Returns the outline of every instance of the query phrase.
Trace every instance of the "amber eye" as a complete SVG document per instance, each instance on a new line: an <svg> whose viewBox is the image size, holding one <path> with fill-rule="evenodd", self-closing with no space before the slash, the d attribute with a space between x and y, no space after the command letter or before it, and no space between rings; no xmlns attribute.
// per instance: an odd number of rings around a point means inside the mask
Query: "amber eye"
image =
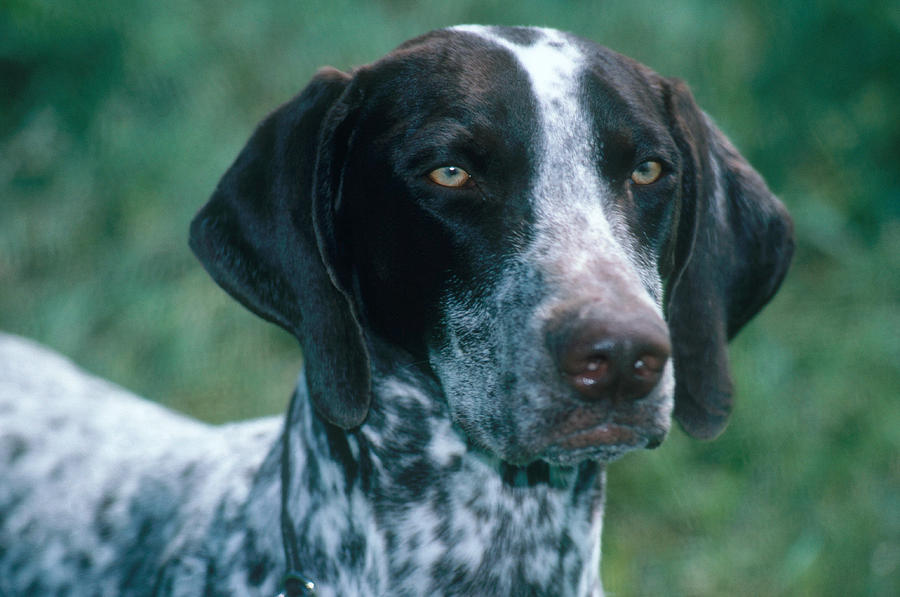
<svg viewBox="0 0 900 597"><path fill-rule="evenodd" d="M662 174L663 168L660 162L653 160L649 160L642 163L635 168L631 175L631 179L635 184L642 185L648 185L658 181Z"/></svg>
<svg viewBox="0 0 900 597"><path fill-rule="evenodd" d="M471 179L470 175L464 169L454 166L446 166L433 170L428 174L428 178L434 183L444 187L453 188L460 188L466 186Z"/></svg>

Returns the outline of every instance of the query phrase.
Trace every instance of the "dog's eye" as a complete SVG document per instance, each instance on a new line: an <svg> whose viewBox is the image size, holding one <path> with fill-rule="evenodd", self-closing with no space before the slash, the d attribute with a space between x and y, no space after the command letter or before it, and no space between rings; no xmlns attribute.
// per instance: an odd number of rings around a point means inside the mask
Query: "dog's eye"
<svg viewBox="0 0 900 597"><path fill-rule="evenodd" d="M437 185L450 188L461 188L467 185L471 179L470 175L463 169L455 166L446 166L433 170L428 174L428 178Z"/></svg>
<svg viewBox="0 0 900 597"><path fill-rule="evenodd" d="M663 170L662 164L654 160L649 160L642 163L635 168L631 175L631 179L635 184L642 185L648 185L654 183L661 177Z"/></svg>

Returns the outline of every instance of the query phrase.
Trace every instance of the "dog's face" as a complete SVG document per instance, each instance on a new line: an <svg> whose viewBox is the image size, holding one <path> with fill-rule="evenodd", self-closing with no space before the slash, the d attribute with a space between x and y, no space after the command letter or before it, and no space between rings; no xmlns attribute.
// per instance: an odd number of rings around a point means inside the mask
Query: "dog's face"
<svg viewBox="0 0 900 597"><path fill-rule="evenodd" d="M343 191L336 232L352 270L366 321L376 332L428 360L441 383L454 418L471 440L509 461L521 463L540 457L566 461L587 457L607 457L660 440L668 428L674 389L672 363L662 363L659 381L639 396L585 396L565 373L553 348L551 328L589 326L592 320L644 318L657 325L667 342L662 306L664 269L670 269L673 234L680 204L681 159L667 125L663 92L631 63L598 48L584 47L559 33L531 33L524 46L491 31L479 28L444 33L417 43L366 72L365 102L357 109L355 135L344 160ZM598 332L587 343L613 342L609 335ZM651 171L646 181L639 178L641 167Z"/></svg>
<svg viewBox="0 0 900 597"><path fill-rule="evenodd" d="M473 443L510 463L523 464L539 459L567 465L587 458L609 460L631 449L658 445L668 430L673 403L684 426L698 436L712 436L722 428L732 403L724 342L765 303L780 283L790 257L790 226L783 209L749 167L697 109L684 87L600 46L552 30L463 27L424 35L352 75L323 71L300 96L264 122L192 227L192 246L218 281L256 312L292 330L304 344L312 396L323 416L344 427L359 424L367 412L370 350L386 341L427 366L442 388L454 420Z"/></svg>

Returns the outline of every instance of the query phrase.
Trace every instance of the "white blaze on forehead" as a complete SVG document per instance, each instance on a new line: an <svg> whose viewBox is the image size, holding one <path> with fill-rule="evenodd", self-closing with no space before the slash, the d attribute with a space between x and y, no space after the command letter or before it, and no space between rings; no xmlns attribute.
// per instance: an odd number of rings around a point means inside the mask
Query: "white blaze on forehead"
<svg viewBox="0 0 900 597"><path fill-rule="evenodd" d="M578 100L579 76L583 69L584 55L561 32L550 29L529 29L538 39L531 45L521 45L493 33L490 27L469 25L453 28L478 35L508 50L519 62L529 77L535 97L538 102L542 120L546 157L560 156L571 152L574 148L566 150L566 142L580 140L579 149L590 150L588 128L587 120L581 112ZM590 153L584 150L583 155Z"/></svg>
<svg viewBox="0 0 900 597"><path fill-rule="evenodd" d="M478 35L509 51L517 60L529 77L539 113L542 144L538 157L538 175L532 188L536 231L533 256L543 264L548 273L559 273L572 281L590 279L600 262L607 262L604 271L615 271L652 294L639 292L636 296L660 311L661 286L652 266L645 264L636 252L619 242L613 232L625 226L623 218L611 202L604 206L604 197L611 197L611 192L598 174L595 161L599 156L593 129L582 99L581 79L586 67L586 58L578 46L562 33L551 29L528 29L535 37L534 43L521 45L494 33L490 27L469 25L453 29ZM621 230L620 238L628 238L627 231Z"/></svg>

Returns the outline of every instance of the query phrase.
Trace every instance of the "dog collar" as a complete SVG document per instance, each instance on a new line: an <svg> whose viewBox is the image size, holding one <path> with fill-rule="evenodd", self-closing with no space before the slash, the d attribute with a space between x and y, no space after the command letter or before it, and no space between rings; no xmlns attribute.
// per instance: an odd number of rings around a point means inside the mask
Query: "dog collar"
<svg viewBox="0 0 900 597"><path fill-rule="evenodd" d="M315 590L315 583L311 581L299 573L291 571L284 576L283 583L284 590L276 597L312 597L316 595Z"/></svg>
<svg viewBox="0 0 900 597"><path fill-rule="evenodd" d="M288 570L282 581L283 591L276 597L310 597L315 596L316 584L301 572L302 567L298 550L294 522L288 508L291 473L290 454L290 433L294 401L298 399L296 392L289 407L282 439L281 478L282 484L281 517L281 523L286 563Z"/></svg>

